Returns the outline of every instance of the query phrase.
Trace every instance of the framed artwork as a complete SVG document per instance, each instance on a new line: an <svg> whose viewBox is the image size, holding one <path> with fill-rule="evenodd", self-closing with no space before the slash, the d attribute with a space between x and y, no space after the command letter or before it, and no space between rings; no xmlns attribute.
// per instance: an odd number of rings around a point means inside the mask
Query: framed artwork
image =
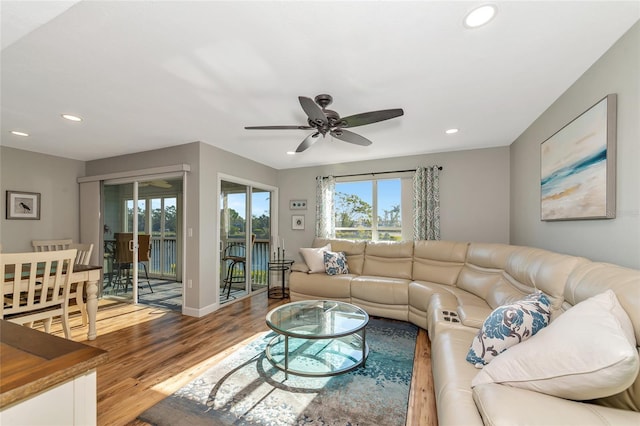
<svg viewBox="0 0 640 426"><path fill-rule="evenodd" d="M540 176L541 220L546 221L596 219L615 219L616 211L616 94L610 94L562 128L541 144L541 172Z"/></svg>
<svg viewBox="0 0 640 426"><path fill-rule="evenodd" d="M40 200L41 194L37 193L16 191L12 191L6 190L6 219L17 219L40 220Z"/></svg>
<svg viewBox="0 0 640 426"><path fill-rule="evenodd" d="M303 215L292 215L292 229L295 230L304 230L305 228L305 216Z"/></svg>

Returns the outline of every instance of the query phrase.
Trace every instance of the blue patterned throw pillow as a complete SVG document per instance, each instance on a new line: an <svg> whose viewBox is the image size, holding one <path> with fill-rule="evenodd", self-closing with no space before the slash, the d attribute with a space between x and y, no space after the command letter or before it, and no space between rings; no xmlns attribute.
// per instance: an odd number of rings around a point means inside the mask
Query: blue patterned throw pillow
<svg viewBox="0 0 640 426"><path fill-rule="evenodd" d="M477 368L481 368L489 363L494 358L509 348L529 338L548 325L550 318L550 303L547 297L540 291L527 296L521 300L508 305L504 305L497 308L491 313L474 339L468 352L466 360L471 363Z"/></svg>
<svg viewBox="0 0 640 426"><path fill-rule="evenodd" d="M328 275L347 274L349 273L345 252L340 252L324 251L324 258L325 270Z"/></svg>

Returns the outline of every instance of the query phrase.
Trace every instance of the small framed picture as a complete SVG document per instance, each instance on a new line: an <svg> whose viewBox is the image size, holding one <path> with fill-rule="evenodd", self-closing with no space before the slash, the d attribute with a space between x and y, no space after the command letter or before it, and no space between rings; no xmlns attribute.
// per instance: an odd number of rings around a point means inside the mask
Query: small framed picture
<svg viewBox="0 0 640 426"><path fill-rule="evenodd" d="M40 200L41 194L37 193L16 191L12 191L6 190L6 219L15 219L38 220L40 219Z"/></svg>
<svg viewBox="0 0 640 426"><path fill-rule="evenodd" d="M292 229L295 230L304 230L305 228L305 216L303 215L292 215Z"/></svg>

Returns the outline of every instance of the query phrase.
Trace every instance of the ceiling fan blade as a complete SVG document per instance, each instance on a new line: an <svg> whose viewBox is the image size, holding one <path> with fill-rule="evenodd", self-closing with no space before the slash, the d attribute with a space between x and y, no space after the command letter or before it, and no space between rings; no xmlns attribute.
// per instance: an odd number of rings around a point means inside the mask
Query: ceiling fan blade
<svg viewBox="0 0 640 426"><path fill-rule="evenodd" d="M305 97L299 96L298 98L301 105L303 109L311 121L317 124L318 126L327 125L328 121L323 111L312 99Z"/></svg>
<svg viewBox="0 0 640 426"><path fill-rule="evenodd" d="M403 109L390 109L386 110L375 111L363 113L341 118L339 127L355 127L374 123L398 117L404 115Z"/></svg>
<svg viewBox="0 0 640 426"><path fill-rule="evenodd" d="M313 129L313 127L301 125L277 125L273 126L246 126L243 128L248 129L274 129L278 130L287 129L293 129L302 130Z"/></svg>
<svg viewBox="0 0 640 426"><path fill-rule="evenodd" d="M370 140L362 136L352 132L342 129L337 129L330 132L331 135L336 138L343 141L363 146L367 146L373 144Z"/></svg>
<svg viewBox="0 0 640 426"><path fill-rule="evenodd" d="M296 153L300 153L304 151L317 141L320 134L319 132L314 132L316 133L311 134L306 138L303 141L296 149Z"/></svg>

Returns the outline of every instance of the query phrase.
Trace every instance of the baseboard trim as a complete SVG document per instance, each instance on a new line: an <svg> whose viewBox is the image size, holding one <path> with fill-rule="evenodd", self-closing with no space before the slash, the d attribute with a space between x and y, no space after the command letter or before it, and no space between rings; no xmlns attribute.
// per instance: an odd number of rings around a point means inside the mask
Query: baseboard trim
<svg viewBox="0 0 640 426"><path fill-rule="evenodd" d="M220 308L219 303L215 303L201 308L194 308L183 306L182 310L182 314L188 316L199 318L214 312Z"/></svg>

